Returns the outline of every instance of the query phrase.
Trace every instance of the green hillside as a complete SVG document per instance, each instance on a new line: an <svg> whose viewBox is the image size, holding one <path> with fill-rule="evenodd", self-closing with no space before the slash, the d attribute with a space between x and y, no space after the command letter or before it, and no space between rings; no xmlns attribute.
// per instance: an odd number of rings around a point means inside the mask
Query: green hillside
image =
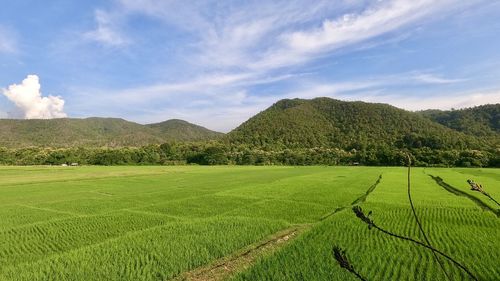
<svg viewBox="0 0 500 281"><path fill-rule="evenodd" d="M348 102L327 98L316 98L311 100L297 99L288 99L279 101L266 110L253 117L231 132L227 137L230 142L238 144L244 144L255 147L275 149L280 148L299 148L332 147L349 150L353 149L360 150L381 147L413 148L428 147L432 149L468 149L492 146L485 141L448 128L416 113L407 111L385 104L377 104L361 102Z"/></svg>
<svg viewBox="0 0 500 281"><path fill-rule="evenodd" d="M437 110L429 110L418 112L422 115L432 120L455 130L479 137L485 136L488 137L494 137L499 138L500 134L500 104L489 104L465 109L445 111Z"/></svg>
<svg viewBox="0 0 500 281"><path fill-rule="evenodd" d="M212 139L216 139L222 136L223 134L218 132L212 131L208 129L201 126L196 125L183 120L173 119L159 123L145 125L154 130L160 134L164 136L170 136L170 138L181 141L203 140Z"/></svg>
<svg viewBox="0 0 500 281"><path fill-rule="evenodd" d="M143 125L116 118L89 118L83 119L61 118L63 119L39 120L18 120L6 119L0 120L0 147L6 147L15 148L32 146L53 147L63 147L86 146L98 147L103 146L111 147L134 146L141 146L151 144L157 144L174 140L196 140L212 138L218 134L202 127L178 120L165 122L160 125Z"/></svg>

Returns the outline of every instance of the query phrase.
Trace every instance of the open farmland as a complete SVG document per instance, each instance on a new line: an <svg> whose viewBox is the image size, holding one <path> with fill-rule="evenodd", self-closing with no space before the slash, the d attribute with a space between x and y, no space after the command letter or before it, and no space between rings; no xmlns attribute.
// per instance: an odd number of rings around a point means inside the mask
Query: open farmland
<svg viewBox="0 0 500 281"><path fill-rule="evenodd" d="M402 168L358 167L199 167L178 166L174 167L0 167L0 280L235 280L357 280L355 276L340 267L332 256L332 248L335 244L343 249L358 272L369 280L446 280L431 251L406 241L399 240L367 227L350 209L354 204L373 212L371 218L380 226L395 233L423 241L411 212L406 187L406 170ZM479 280L500 280L500 222L497 205L483 195L469 190L466 180L471 178L480 183L495 198L500 198L500 169L459 169L415 168L412 174L412 199L425 231L433 246L466 265ZM468 276L447 260L440 258L451 280L468 280ZM439 185L431 176L436 177L467 194L456 194Z"/></svg>

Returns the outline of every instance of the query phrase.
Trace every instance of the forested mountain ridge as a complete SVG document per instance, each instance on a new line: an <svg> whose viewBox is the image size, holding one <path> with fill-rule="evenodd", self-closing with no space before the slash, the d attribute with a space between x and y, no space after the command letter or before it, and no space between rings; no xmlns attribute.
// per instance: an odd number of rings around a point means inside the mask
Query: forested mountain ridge
<svg viewBox="0 0 500 281"><path fill-rule="evenodd" d="M93 147L105 147L142 146L152 144L159 144L171 141L183 141L206 140L217 138L220 134L207 129L184 121L174 120L152 125L143 125L117 118L101 118L93 117L84 119L66 118L45 120L39 119L26 120L0 119L0 147L16 148L33 146L42 147L74 147L78 146Z"/></svg>
<svg viewBox="0 0 500 281"><path fill-rule="evenodd" d="M467 135L439 124L419 114L400 109L386 104L380 104L360 102L349 102L326 98L316 98L311 100L297 99L287 99L279 101L267 109L251 118L227 135L228 142L267 149L331 147L347 150L353 149L358 150L372 149L380 147L403 148L411 148L428 147L432 149L478 149L492 146L487 141Z"/></svg>
<svg viewBox="0 0 500 281"><path fill-rule="evenodd" d="M488 104L469 108L445 111L439 110L428 110L417 112L432 120L445 126L464 133L478 137L486 136L487 137L499 137L500 133L500 104Z"/></svg>
<svg viewBox="0 0 500 281"><path fill-rule="evenodd" d="M174 138L179 141L197 141L213 139L217 139L224 135L223 133L216 132L208 129L204 127L190 123L186 121L177 119L172 119L163 122L151 124L147 124L146 126L154 130L164 136L171 136L170 139Z"/></svg>
<svg viewBox="0 0 500 281"><path fill-rule="evenodd" d="M500 167L499 134L492 134L485 137L469 132L461 132L433 121L421 112L411 112L385 104L341 101L329 98L316 98L311 100L297 99L281 100L254 116L226 135L180 120L171 120L156 124L142 125L121 119L104 118L35 120L0 120L0 165L58 165L66 163L76 163L94 165L167 165L184 164L223 165L227 164L246 165L403 165L407 162L407 152L413 157L413 165L420 166Z"/></svg>

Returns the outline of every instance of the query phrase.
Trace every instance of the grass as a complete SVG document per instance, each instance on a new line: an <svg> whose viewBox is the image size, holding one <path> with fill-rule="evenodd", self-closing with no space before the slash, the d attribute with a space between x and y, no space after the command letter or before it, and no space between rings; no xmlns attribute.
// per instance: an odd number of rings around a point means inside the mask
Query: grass
<svg viewBox="0 0 500 281"><path fill-rule="evenodd" d="M359 274L370 280L442 280L446 278L429 250L393 238L368 227L353 214L350 209L346 209L320 223L306 234L282 249L275 255L261 259L254 267L236 276L232 280L357 280L353 274L339 267L337 263L332 257L332 245L337 245L347 251L351 263ZM496 280L500 274L498 266L500 259L500 252L496 250L500 247L500 220L490 212L484 211L468 199L450 194L439 186L420 169L414 169L412 192L413 201L424 229L434 247L469 265L472 272L482 280ZM406 171L402 168L385 168L382 180L363 205L364 209L373 211L372 217L386 229L399 234L423 240L416 224L409 206L406 190ZM445 269L454 280L469 280L467 276L447 261L444 262ZM462 185L466 188L468 184L464 181Z"/></svg>
<svg viewBox="0 0 500 281"><path fill-rule="evenodd" d="M0 167L0 280L166 280L190 275L186 272L199 272L225 261L231 260L231 273L217 273L217 280L228 278L234 280L356 280L355 276L339 267L332 255L332 246L337 245L345 251L352 266L368 280L441 280L445 278L431 251L391 237L372 229L358 219L351 210L352 205L361 205L364 211L373 210L371 218L381 227L389 231L423 241L408 205L405 168L347 167L37 167ZM495 280L500 274L500 220L491 212L484 211L468 198L454 195L438 185L428 174L441 177L446 182L469 193L466 179L471 178L480 183L493 197L500 198L500 169L413 169L412 184L412 199L424 230L433 246L467 265L480 280ZM270 243L262 253L252 250L252 245L261 245L284 231L298 227L305 230L285 243ZM453 280L467 280L467 275L442 258L444 267ZM241 252L252 252L251 259L237 260ZM471 195L489 204L487 197L471 191ZM374 186L381 174L380 182Z"/></svg>
<svg viewBox="0 0 500 281"><path fill-rule="evenodd" d="M442 178L444 182L470 195L481 199L489 206L494 209L498 209L499 208L498 204L491 200L486 199L476 191L471 190L470 186L463 183L470 179L474 179L474 181L482 185L485 191L498 201L500 197L500 189L497 184L500 180L500 173L497 172L498 169L472 169L456 168L454 169L426 169L426 173L432 175L436 175Z"/></svg>

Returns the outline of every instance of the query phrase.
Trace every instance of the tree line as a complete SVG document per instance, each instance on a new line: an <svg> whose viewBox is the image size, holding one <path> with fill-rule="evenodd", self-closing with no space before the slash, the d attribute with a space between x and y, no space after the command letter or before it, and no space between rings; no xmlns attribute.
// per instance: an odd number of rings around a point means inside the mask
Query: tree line
<svg viewBox="0 0 500 281"><path fill-rule="evenodd" d="M150 145L139 147L105 148L78 147L72 148L43 148L37 147L12 149L0 148L0 165L58 165L76 163L80 165L183 165L188 164L211 165L359 165L382 166L397 166L404 165L407 151L411 153L416 166L468 167L500 167L500 154L498 150L453 149L437 149L426 146L416 145L407 147L385 146L346 149L323 147L284 149L268 149L258 148L243 144L232 144L221 141L212 141L208 142L171 142L158 145Z"/></svg>

